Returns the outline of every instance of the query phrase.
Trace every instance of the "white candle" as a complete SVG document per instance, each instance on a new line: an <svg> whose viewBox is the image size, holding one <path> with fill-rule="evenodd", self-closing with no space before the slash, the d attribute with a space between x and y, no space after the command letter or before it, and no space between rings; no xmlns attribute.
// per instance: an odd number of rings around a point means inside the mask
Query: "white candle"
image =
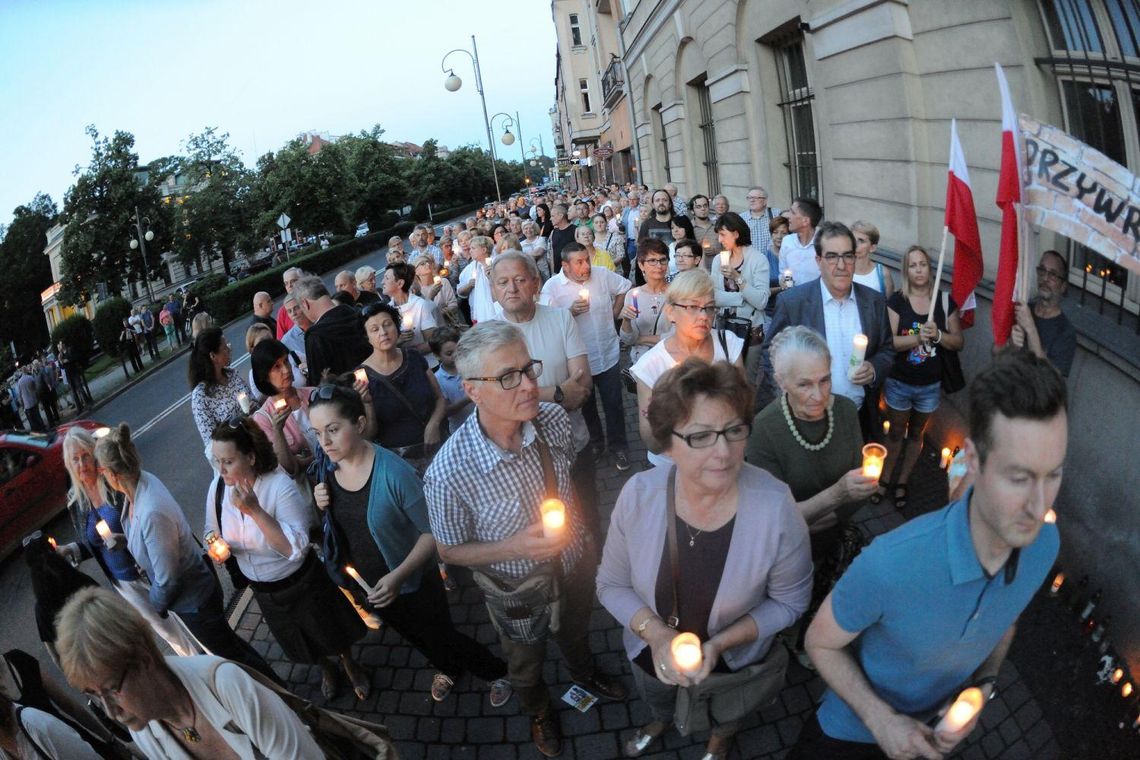
<svg viewBox="0 0 1140 760"><path fill-rule="evenodd" d="M952 452L950 448L945 447L941 449L940 466L943 470L948 469L952 461Z"/></svg>
<svg viewBox="0 0 1140 760"><path fill-rule="evenodd" d="M882 427L884 435L888 435L890 428L890 420L885 420Z"/></svg>
<svg viewBox="0 0 1140 760"><path fill-rule="evenodd" d="M414 320L412 314L405 314L402 319L402 326L405 331L413 329L414 324Z"/></svg>
<svg viewBox="0 0 1140 760"><path fill-rule="evenodd" d="M852 352L850 359L850 364L849 371L853 372L864 362L868 343L868 338L865 334L859 333L854 336Z"/></svg>
<svg viewBox="0 0 1140 760"><path fill-rule="evenodd" d="M1059 572L1053 579L1050 590L1050 596L1056 596L1059 592L1065 581L1065 576L1063 572Z"/></svg>
<svg viewBox="0 0 1140 760"><path fill-rule="evenodd" d="M678 635L673 639L670 646L674 664L677 670L684 673L693 673L700 669L703 659L703 655L699 638L693 633L686 632Z"/></svg>
<svg viewBox="0 0 1140 760"><path fill-rule="evenodd" d="M730 266L731 253L728 251L720 251L720 264L722 268Z"/></svg>
<svg viewBox="0 0 1140 760"><path fill-rule="evenodd" d="M354 376L356 381L362 383L367 383L367 374L365 368L359 368L354 371Z"/></svg>
<svg viewBox="0 0 1140 760"><path fill-rule="evenodd" d="M578 294L579 298L588 302L590 293L588 288L581 288Z"/></svg>
<svg viewBox="0 0 1140 760"><path fill-rule="evenodd" d="M95 528L99 536L105 541L111 537L112 531L106 521L101 519L96 523Z"/></svg>
<svg viewBox="0 0 1140 760"><path fill-rule="evenodd" d="M794 283L793 271L790 269L785 269L783 273L783 279L786 285L789 286L793 285Z"/></svg>
<svg viewBox="0 0 1140 760"><path fill-rule="evenodd" d="M862 450L863 458L862 470L865 477L877 480L881 475L883 470L885 459L887 453L885 447L876 443L869 443L864 446Z"/></svg>
<svg viewBox="0 0 1140 760"><path fill-rule="evenodd" d="M222 563L229 559L231 555L231 551L227 542L220 536L214 535L212 540L208 540L208 553L215 562Z"/></svg>
<svg viewBox="0 0 1140 760"><path fill-rule="evenodd" d="M959 694L956 700L935 728L935 733L956 733L969 723L981 710L985 701L983 692L978 687L969 687Z"/></svg>
<svg viewBox="0 0 1140 760"><path fill-rule="evenodd" d="M433 277L433 284L438 285L441 283L441 276L437 275Z"/></svg>
<svg viewBox="0 0 1140 760"><path fill-rule="evenodd" d="M1050 508L1045 514L1043 518L1043 522L1049 524L1055 524L1057 521L1057 517L1056 513L1054 509Z"/></svg>
<svg viewBox="0 0 1140 760"><path fill-rule="evenodd" d="M543 534L546 539L558 536L564 528L566 520L566 506L560 499L551 498L543 501L540 506L541 515L543 526Z"/></svg>
<svg viewBox="0 0 1140 760"><path fill-rule="evenodd" d="M352 565L346 565L345 568L346 572L353 580L359 584L366 594L370 594L373 590L371 586L364 581L364 580Z"/></svg>
<svg viewBox="0 0 1140 760"><path fill-rule="evenodd" d="M249 414L251 407L251 403L249 395L246 392L242 391L237 394L236 399L239 406L244 414Z"/></svg>

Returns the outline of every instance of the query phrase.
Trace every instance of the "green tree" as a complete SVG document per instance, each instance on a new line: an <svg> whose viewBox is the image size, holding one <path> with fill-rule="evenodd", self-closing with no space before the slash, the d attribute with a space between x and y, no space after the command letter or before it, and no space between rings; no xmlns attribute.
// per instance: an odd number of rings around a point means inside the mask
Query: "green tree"
<svg viewBox="0 0 1140 760"><path fill-rule="evenodd" d="M290 216L293 227L318 232L328 231L343 234L350 232L356 224L344 207L351 180L343 156L334 144L327 145L315 155L310 154L302 141L298 139L288 143L277 152L264 155L258 161L253 187L253 203L256 209L254 225L259 234L267 236L277 233L276 219L284 212Z"/></svg>
<svg viewBox="0 0 1140 760"><path fill-rule="evenodd" d="M330 146L337 153L343 155L351 180L343 207L347 210L349 219L369 222L373 230L388 225L386 215L390 210L402 207L407 201L408 187L402 175L401 161L397 156L395 148L381 139L384 131L378 124L370 130L361 132L357 135L345 136ZM324 154L329 148L320 151L319 156Z"/></svg>
<svg viewBox="0 0 1140 760"><path fill-rule="evenodd" d="M185 177L191 191L182 204L171 246L184 265L193 260L201 261L221 257L224 270L229 275L233 258L240 250L248 251L256 247L256 237L253 225L255 215L251 203L253 177L228 142L229 134L218 134L216 127L209 127L199 134L191 135L184 144L186 155L178 164L177 171Z"/></svg>
<svg viewBox="0 0 1140 760"><path fill-rule="evenodd" d="M102 302L96 310L93 322L94 335L103 351L112 356L116 357L120 356L119 336L123 328L122 320L130 316L131 306L129 302L120 297L113 297Z"/></svg>
<svg viewBox="0 0 1140 760"><path fill-rule="evenodd" d="M428 204L438 207L468 200L456 197L454 170L452 165L438 155L438 145L436 139L430 139L424 142L422 151L417 159L408 163L405 173L408 201L413 207L412 215L416 218L425 218Z"/></svg>
<svg viewBox="0 0 1140 760"><path fill-rule="evenodd" d="M57 218L57 208L50 196L40 193L29 204L18 206L13 212L13 218L0 244L0 342L6 345L15 340L19 354L23 354L44 347L49 337L40 299L40 293L52 283L50 264L44 253L47 232Z"/></svg>

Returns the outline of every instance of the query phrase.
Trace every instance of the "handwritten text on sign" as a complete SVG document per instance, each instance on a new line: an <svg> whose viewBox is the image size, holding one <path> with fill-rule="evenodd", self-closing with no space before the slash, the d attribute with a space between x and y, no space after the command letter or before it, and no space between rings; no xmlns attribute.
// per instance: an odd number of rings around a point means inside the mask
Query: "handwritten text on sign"
<svg viewBox="0 0 1140 760"><path fill-rule="evenodd" d="M1140 180L1126 168L1053 126L1042 124L1022 114L1020 120L1025 156L1025 189L1023 208L1030 223L1059 233L1102 254L1119 265L1140 273Z"/></svg>

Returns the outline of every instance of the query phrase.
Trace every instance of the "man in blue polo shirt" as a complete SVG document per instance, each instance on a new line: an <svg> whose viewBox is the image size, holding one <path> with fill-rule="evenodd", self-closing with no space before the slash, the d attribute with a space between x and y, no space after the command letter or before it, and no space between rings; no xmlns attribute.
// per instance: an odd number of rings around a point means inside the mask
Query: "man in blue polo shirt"
<svg viewBox="0 0 1140 760"><path fill-rule="evenodd" d="M970 431L963 448L975 484L959 501L912 521L876 539L853 563L825 600L807 633L806 649L829 687L815 717L808 721L788 760L866 758L942 758L973 730L976 718L955 733L930 728L963 688L976 684L989 699L994 693L997 673L1012 640L1017 619L1052 567L1060 546L1056 525L1042 523L1059 490L1067 443L1066 383L1051 364L1027 351L1011 348L1002 352L970 384Z"/></svg>

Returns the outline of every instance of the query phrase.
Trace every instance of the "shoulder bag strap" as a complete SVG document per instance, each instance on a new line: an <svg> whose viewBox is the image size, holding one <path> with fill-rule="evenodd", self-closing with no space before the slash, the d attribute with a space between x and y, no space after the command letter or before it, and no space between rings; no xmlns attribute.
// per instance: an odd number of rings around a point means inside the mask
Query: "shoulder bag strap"
<svg viewBox="0 0 1140 760"><path fill-rule="evenodd" d="M217 526L217 535L222 537L222 500L225 485L223 478L219 475L216 482L214 497Z"/></svg>
<svg viewBox="0 0 1140 760"><path fill-rule="evenodd" d="M942 291L940 295L940 300L942 301L942 305L944 322L948 328L949 320L949 295L948 291Z"/></svg>
<svg viewBox="0 0 1140 760"><path fill-rule="evenodd" d="M678 548L676 533L675 492L675 479L676 469L674 465L669 468L667 476L666 509L667 544L669 552L671 579L672 603L671 614L664 621L671 628L676 629L679 622L679 571Z"/></svg>
<svg viewBox="0 0 1140 760"><path fill-rule="evenodd" d="M733 363L729 353L726 336L726 330L722 328L717 330L718 339L724 354L724 359L726 362Z"/></svg>
<svg viewBox="0 0 1140 760"><path fill-rule="evenodd" d="M377 377L386 388L390 392L410 411L413 417L422 425L426 425L426 421L409 399L395 385L391 380L381 373L375 371L373 374ZM406 354L403 361L408 361Z"/></svg>

